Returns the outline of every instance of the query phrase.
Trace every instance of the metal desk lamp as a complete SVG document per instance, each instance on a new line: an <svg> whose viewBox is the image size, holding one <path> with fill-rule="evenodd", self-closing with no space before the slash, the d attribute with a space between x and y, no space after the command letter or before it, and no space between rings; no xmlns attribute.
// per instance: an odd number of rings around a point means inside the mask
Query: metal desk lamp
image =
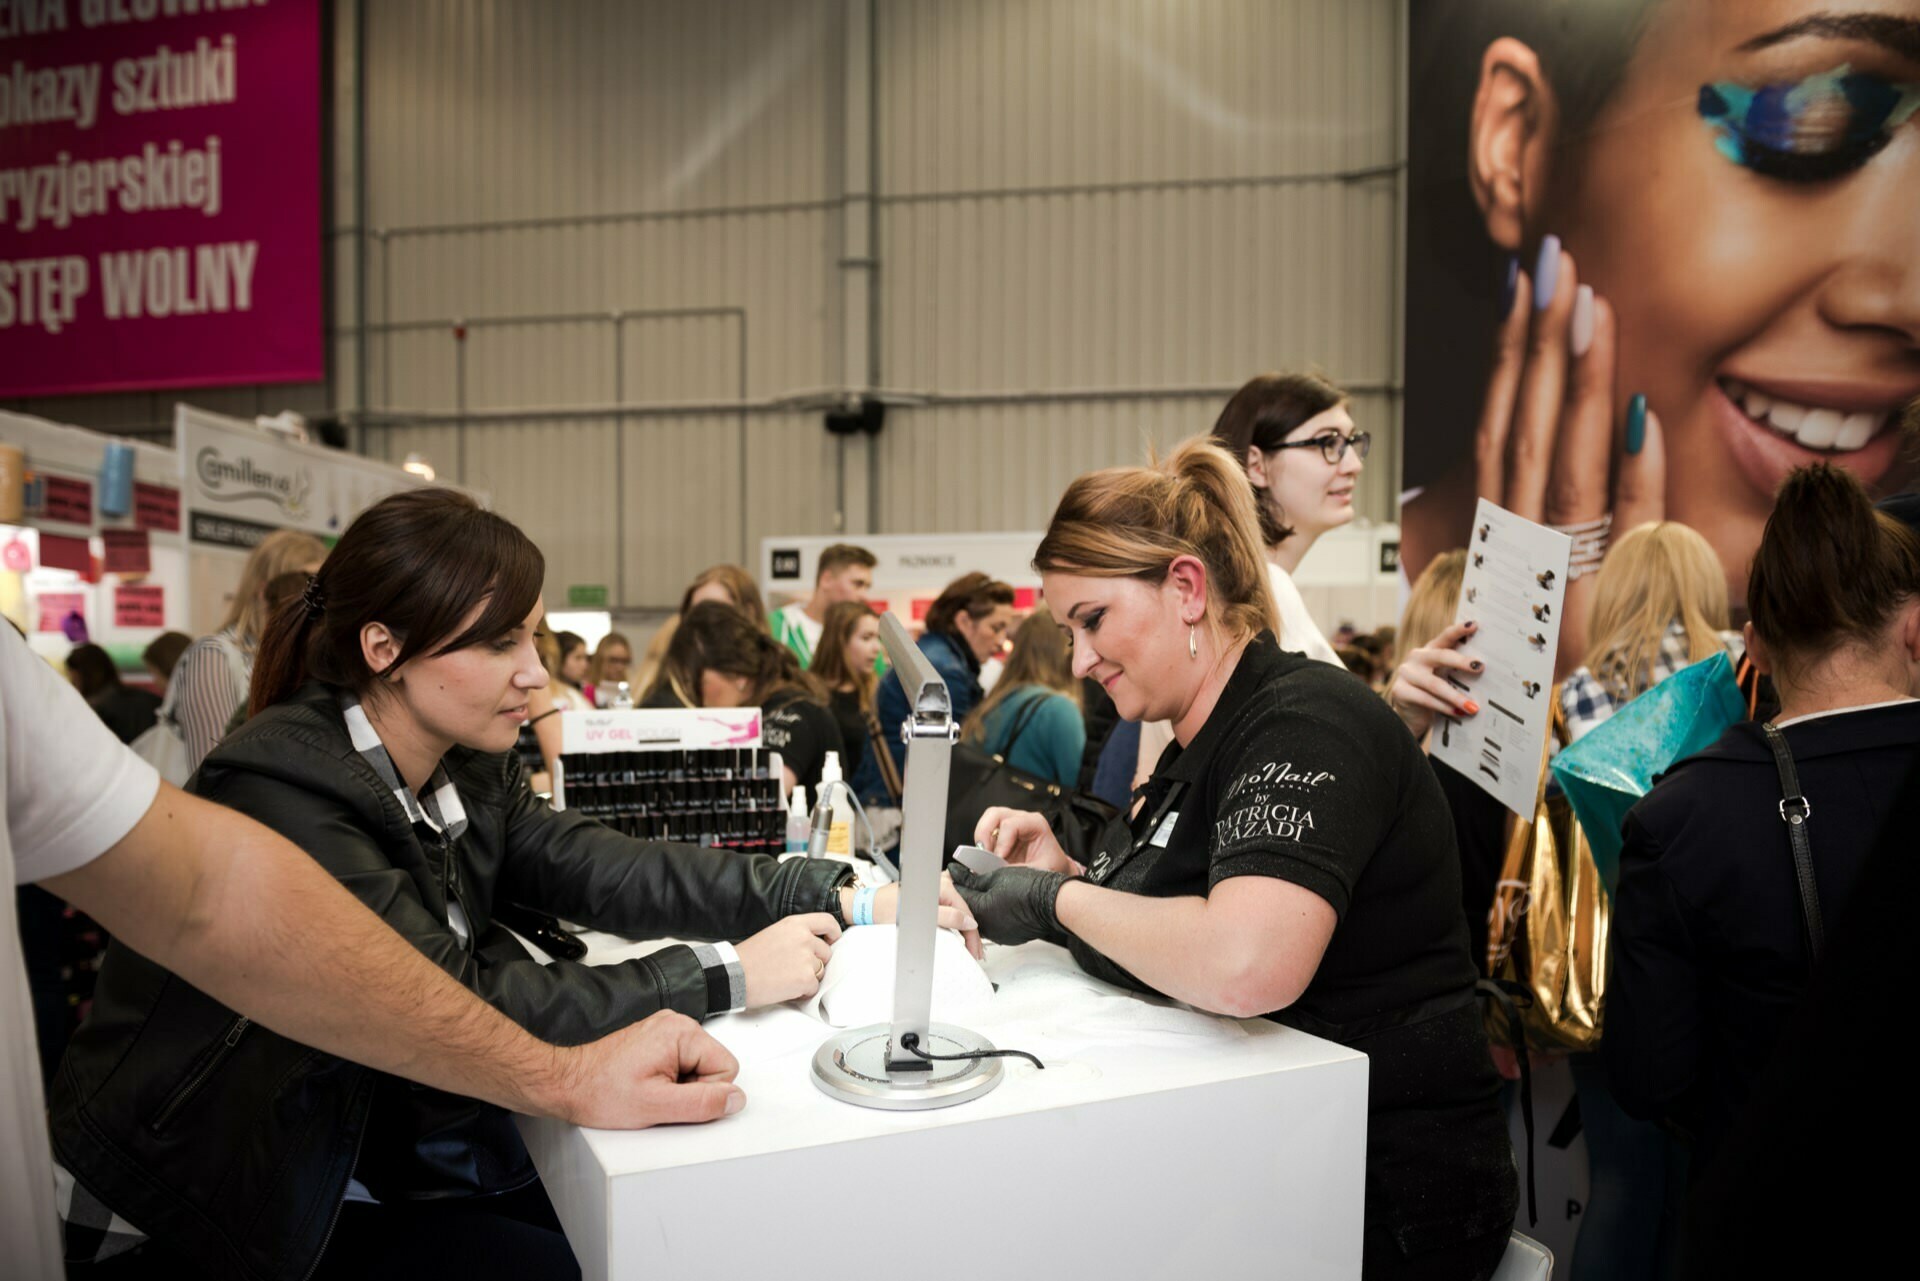
<svg viewBox="0 0 1920 1281"><path fill-rule="evenodd" d="M891 1022L844 1031L824 1042L812 1059L812 1080L826 1094L854 1105L891 1110L923 1110L955 1105L983 1095L1000 1083L1004 1074L999 1059L971 1057L995 1050L987 1039L960 1027L929 1021L951 752L960 729L953 721L949 690L926 656L913 644L894 615L881 615L881 639L895 673L911 696L912 713L901 732L907 744L897 921L896 981Z"/></svg>

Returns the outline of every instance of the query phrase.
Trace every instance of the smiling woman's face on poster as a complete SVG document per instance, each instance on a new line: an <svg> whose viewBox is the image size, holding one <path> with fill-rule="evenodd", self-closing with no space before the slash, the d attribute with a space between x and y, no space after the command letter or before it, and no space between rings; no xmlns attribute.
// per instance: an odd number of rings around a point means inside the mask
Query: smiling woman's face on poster
<svg viewBox="0 0 1920 1281"><path fill-rule="evenodd" d="M1878 495L1911 483L1920 377L1920 0L1426 0L1413 6L1405 556L1410 578L1437 552L1464 543L1474 498L1483 494L1534 518L1565 525L1613 514L1681 520L1704 534L1723 562L1736 603L1777 487L1791 468L1827 459L1853 470Z"/></svg>

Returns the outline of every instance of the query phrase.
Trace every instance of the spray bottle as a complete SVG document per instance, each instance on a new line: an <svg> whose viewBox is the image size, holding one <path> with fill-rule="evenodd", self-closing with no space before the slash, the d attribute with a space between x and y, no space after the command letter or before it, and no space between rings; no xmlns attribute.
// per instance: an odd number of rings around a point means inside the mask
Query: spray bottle
<svg viewBox="0 0 1920 1281"><path fill-rule="evenodd" d="M849 789L843 781L838 751L828 751L823 762L820 781L817 791L819 798L831 798L831 814L825 853L830 857L851 861L853 853L852 836L853 817Z"/></svg>
<svg viewBox="0 0 1920 1281"><path fill-rule="evenodd" d="M807 847L810 818L806 800L806 790L804 786L796 786L792 792L786 820L785 837L785 854L805 854Z"/></svg>

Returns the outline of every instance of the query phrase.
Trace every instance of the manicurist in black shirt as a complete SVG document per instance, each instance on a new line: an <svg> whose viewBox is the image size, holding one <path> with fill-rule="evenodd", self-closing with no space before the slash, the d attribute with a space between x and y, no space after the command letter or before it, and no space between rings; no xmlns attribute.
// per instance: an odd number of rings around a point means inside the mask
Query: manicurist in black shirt
<svg viewBox="0 0 1920 1281"><path fill-rule="evenodd" d="M841 751L842 737L820 682L801 668L789 649L775 641L740 610L717 602L704 602L694 606L681 618L662 665L671 685L692 697L700 707L762 707L762 741L767 748L782 753L788 790L797 785L816 791L827 751Z"/></svg>
<svg viewBox="0 0 1920 1281"><path fill-rule="evenodd" d="M1416 742L1385 703L1345 673L1279 649L1251 493L1239 464L1214 445L1190 441L1159 466L1094 472L1069 486L1035 558L1050 606L1073 636L1076 674L1097 679L1127 720L1169 719L1175 734L1132 815L1114 820L1085 868L1065 856L1040 816L998 808L982 815L976 839L1015 865L984 875L954 874L987 939L1010 944L1042 937L1061 944L1093 975L1228 1015L1266 1017L1363 1051L1371 1059L1363 1271L1368 1278L1475 1278L1488 1276L1504 1252L1517 1202L1516 1170L1476 1002L1452 824L1444 796Z"/></svg>

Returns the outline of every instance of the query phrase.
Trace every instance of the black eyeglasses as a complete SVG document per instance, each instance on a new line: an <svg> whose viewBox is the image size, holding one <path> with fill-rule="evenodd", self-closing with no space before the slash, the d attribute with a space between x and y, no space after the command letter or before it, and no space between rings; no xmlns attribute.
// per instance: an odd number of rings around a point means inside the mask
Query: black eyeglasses
<svg viewBox="0 0 1920 1281"><path fill-rule="evenodd" d="M1338 465L1347 449L1351 447L1358 458L1365 460L1370 448L1371 436L1368 431L1357 431L1348 436L1336 431L1328 431L1303 441L1285 442L1275 446L1274 450L1309 448L1318 448L1329 465Z"/></svg>

